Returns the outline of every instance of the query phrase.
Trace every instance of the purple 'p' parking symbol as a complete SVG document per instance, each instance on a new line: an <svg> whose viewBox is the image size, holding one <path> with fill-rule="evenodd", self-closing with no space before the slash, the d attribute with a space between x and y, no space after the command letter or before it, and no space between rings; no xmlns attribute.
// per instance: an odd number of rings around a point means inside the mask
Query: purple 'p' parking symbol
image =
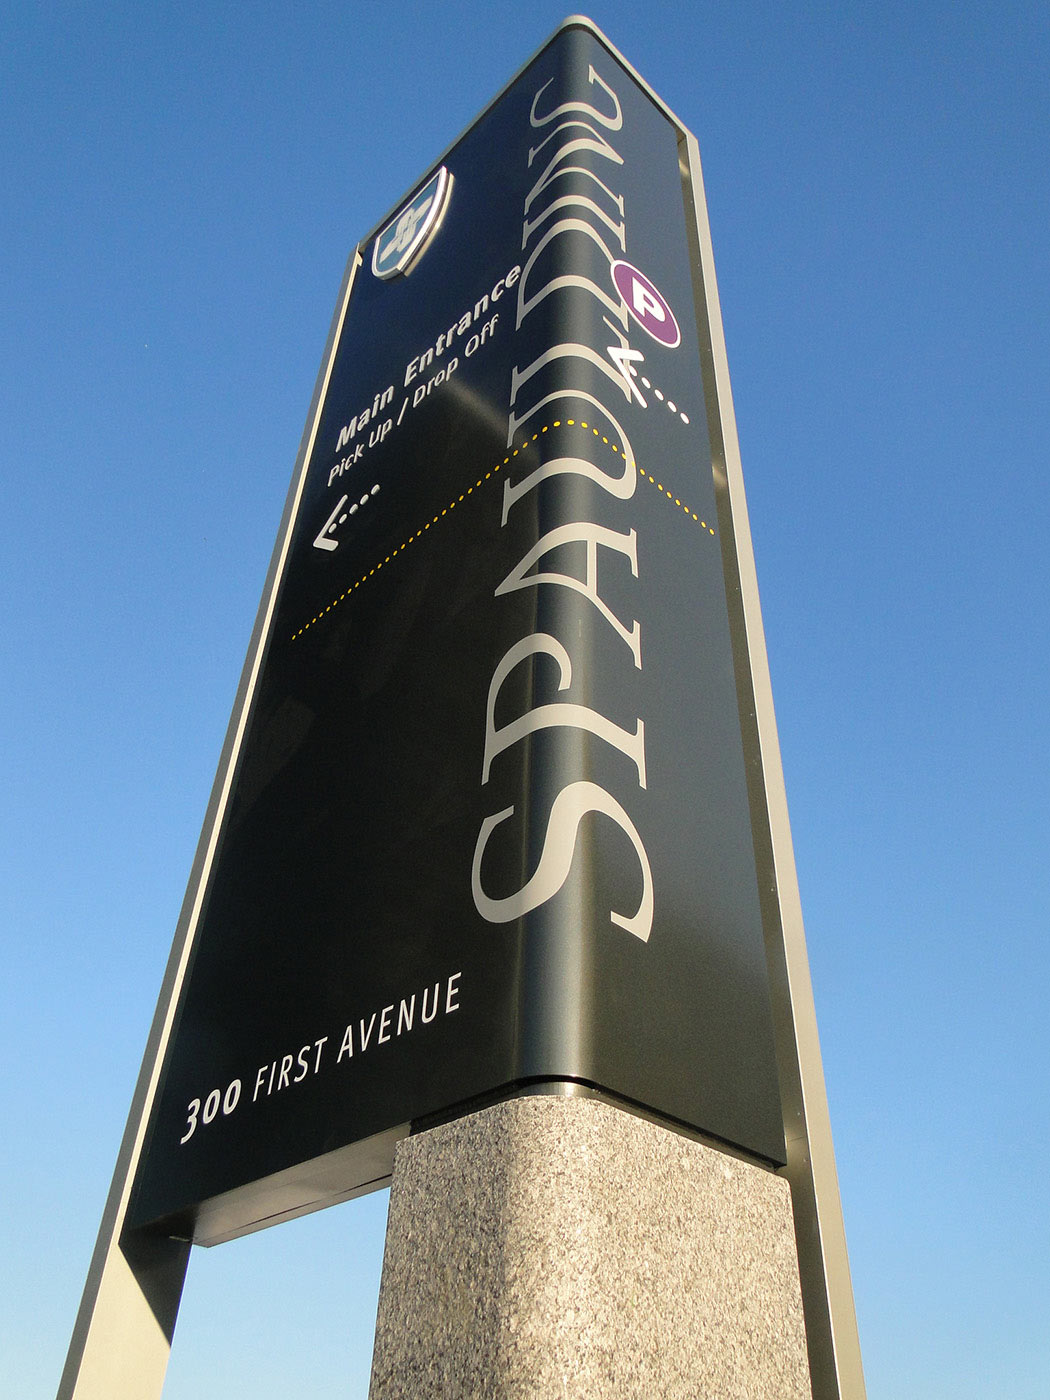
<svg viewBox="0 0 1050 1400"><path fill-rule="evenodd" d="M647 276L631 264L622 260L615 260L611 266L612 278L617 290L626 302L629 312L638 324L656 341L668 348L675 348L680 344L681 334L676 318L668 303Z"/></svg>

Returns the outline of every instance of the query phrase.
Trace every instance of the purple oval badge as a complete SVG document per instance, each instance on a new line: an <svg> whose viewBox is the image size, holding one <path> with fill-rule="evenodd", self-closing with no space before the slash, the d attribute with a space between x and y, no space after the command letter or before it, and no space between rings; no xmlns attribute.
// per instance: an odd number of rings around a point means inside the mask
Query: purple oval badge
<svg viewBox="0 0 1050 1400"><path fill-rule="evenodd" d="M668 303L648 277L633 265L623 260L615 260L611 268L613 282L625 302L632 317L654 340L668 348L675 348L680 344L681 334L676 318Z"/></svg>

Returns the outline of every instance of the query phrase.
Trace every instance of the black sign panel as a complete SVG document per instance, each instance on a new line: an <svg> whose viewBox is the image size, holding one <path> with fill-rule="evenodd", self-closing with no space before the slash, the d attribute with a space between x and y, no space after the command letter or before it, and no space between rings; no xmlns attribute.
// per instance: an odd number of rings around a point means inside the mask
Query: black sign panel
<svg viewBox="0 0 1050 1400"><path fill-rule="evenodd" d="M308 468L270 635L137 1187L134 1221L191 1224L199 1204L281 1172L294 1205L296 1166L375 1135L538 1080L571 1080L599 1087L773 1162L784 1161L783 1133L675 127L589 30L571 27L558 35L363 248Z"/></svg>

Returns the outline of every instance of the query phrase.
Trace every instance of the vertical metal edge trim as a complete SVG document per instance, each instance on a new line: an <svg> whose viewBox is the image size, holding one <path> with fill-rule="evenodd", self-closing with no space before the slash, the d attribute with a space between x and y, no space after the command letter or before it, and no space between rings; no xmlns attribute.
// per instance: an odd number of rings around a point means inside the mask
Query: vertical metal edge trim
<svg viewBox="0 0 1050 1400"><path fill-rule="evenodd" d="M739 598L729 598L734 645L744 652L750 695L743 696L741 709L751 708L750 725L749 783L759 783L769 830L756 833L763 898L773 1006L788 1159L783 1173L791 1184L814 1400L865 1400L866 1394L832 1138L761 612L698 144L694 136L678 123L687 214L692 213L699 265L694 267L694 289L701 332L708 340L701 346L716 492L727 507L731 528L722 546L733 551ZM763 861L758 841L767 848Z"/></svg>
<svg viewBox="0 0 1050 1400"><path fill-rule="evenodd" d="M175 1015L197 933L200 911L217 851L235 771L270 634L274 609L323 407L354 281L362 260L358 244L347 261L275 543L198 842L132 1100L56 1399L71 1400L74 1394L106 1268L113 1250L119 1247Z"/></svg>

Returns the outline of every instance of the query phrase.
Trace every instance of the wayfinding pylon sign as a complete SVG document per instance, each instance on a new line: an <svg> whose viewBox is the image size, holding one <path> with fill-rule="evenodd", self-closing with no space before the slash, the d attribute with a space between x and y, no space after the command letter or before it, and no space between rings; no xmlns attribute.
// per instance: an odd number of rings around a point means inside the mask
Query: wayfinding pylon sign
<svg viewBox="0 0 1050 1400"><path fill-rule="evenodd" d="M399 1139L508 1097L561 1085L590 1092L789 1177L792 1189L814 1395L860 1397L863 1384L696 141L588 20L568 21L350 256L60 1394L144 1397L159 1393L190 1243L213 1244L383 1185Z"/></svg>

